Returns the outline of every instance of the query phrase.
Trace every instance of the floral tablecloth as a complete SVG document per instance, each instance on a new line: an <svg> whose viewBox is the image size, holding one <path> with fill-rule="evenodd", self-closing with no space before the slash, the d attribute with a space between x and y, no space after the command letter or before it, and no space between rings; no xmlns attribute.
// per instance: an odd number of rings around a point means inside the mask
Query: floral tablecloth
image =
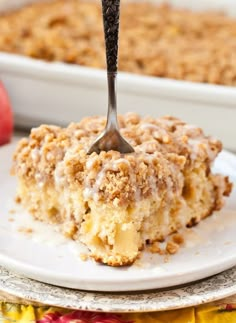
<svg viewBox="0 0 236 323"><path fill-rule="evenodd" d="M54 308L37 304L31 304L6 294L0 293L0 323L142 323L209 323L236 323L236 296L212 303L203 305L193 308L189 308L163 312L129 314L121 314L99 313L76 311Z"/></svg>

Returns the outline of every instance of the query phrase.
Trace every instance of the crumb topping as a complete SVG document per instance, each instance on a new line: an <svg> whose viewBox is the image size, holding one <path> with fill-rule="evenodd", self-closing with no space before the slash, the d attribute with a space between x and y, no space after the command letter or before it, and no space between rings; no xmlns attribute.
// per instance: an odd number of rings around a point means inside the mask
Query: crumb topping
<svg viewBox="0 0 236 323"><path fill-rule="evenodd" d="M211 163L222 148L220 141L204 135L202 129L189 125L178 119L168 116L156 119L148 117L141 118L138 114L130 113L119 117L120 129L122 134L134 148L135 152L131 154L123 155L115 151L104 152L87 155L87 151L92 143L105 127L105 117L91 117L83 119L80 123L72 123L66 128L44 125L32 130L29 139L21 139L14 156L13 173L37 182L39 188L43 188L45 184L52 182L58 187L71 187L75 185L84 186L84 199L105 200L119 206L131 201L135 201L157 194L161 196L165 193L167 199L171 200L173 194L183 189L184 173L185 169L195 168L197 163L205 163L207 172Z"/></svg>

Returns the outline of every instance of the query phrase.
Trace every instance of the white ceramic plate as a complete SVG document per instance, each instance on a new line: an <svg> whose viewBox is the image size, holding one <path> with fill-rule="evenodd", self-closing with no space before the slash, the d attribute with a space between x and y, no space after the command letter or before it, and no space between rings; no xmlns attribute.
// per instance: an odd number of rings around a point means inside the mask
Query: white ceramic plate
<svg viewBox="0 0 236 323"><path fill-rule="evenodd" d="M129 291L168 287L194 281L213 275L236 265L236 190L234 190L224 209L204 221L196 227L186 231L186 245L175 255L170 257L169 262L164 262L164 258L158 255L145 253L141 260L132 266L124 268L114 268L97 264L91 260L85 262L80 259L80 254L86 252L85 247L78 243L65 239L57 232L55 227L33 221L29 215L13 202L16 186L15 179L10 177L9 172L12 153L16 144L11 144L0 149L0 207L1 211L0 232L0 264L18 273L33 279L60 286L78 289L102 291ZM215 166L216 170L230 175L232 180L236 182L236 157L229 153L223 152L218 159ZM33 229L33 233L24 233L29 228Z"/></svg>
<svg viewBox="0 0 236 323"><path fill-rule="evenodd" d="M132 292L115 293L95 292L76 290L54 286L19 276L0 266L0 290L14 296L22 298L24 301L35 302L49 306L53 306L79 310L86 310L102 312L122 313L127 312L142 312L163 311L189 307L219 300L236 294L236 266L230 269L212 277L183 286L179 286L175 288L167 289ZM221 304L224 305L224 299Z"/></svg>

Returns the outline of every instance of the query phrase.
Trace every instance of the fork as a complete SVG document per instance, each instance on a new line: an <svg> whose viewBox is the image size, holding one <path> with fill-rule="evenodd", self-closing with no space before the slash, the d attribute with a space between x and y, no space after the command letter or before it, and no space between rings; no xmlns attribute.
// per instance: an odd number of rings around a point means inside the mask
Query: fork
<svg viewBox="0 0 236 323"><path fill-rule="evenodd" d="M119 128L117 117L117 93L116 84L117 74L118 52L119 19L120 13L120 0L102 0L103 22L104 26L105 40L106 52L107 72L108 94L108 104L107 121L105 129L98 137L88 151L88 154L95 152L98 154L102 151L106 151L113 150L118 151L123 154L131 153L135 151L130 144L122 137L120 133Z"/></svg>

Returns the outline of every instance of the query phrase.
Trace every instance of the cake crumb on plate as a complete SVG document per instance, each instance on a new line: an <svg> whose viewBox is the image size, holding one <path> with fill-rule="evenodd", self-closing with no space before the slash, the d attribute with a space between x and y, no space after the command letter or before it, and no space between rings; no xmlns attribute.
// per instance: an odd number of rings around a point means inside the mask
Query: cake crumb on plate
<svg viewBox="0 0 236 323"><path fill-rule="evenodd" d="M82 261L86 261L90 258L89 257L87 254L83 253L80 254L80 258Z"/></svg>
<svg viewBox="0 0 236 323"><path fill-rule="evenodd" d="M179 249L179 245L176 243L172 241L168 241L166 247L166 251L170 254L175 254L177 253Z"/></svg>
<svg viewBox="0 0 236 323"><path fill-rule="evenodd" d="M18 230L18 232L24 233L27 234L32 234L33 233L33 229L31 228L24 227L20 227Z"/></svg>

